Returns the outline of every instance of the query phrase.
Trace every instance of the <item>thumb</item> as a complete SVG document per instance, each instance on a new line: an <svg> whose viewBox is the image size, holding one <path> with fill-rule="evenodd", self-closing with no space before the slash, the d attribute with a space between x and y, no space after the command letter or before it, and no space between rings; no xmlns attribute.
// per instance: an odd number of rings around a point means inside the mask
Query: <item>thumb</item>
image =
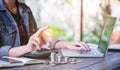
<svg viewBox="0 0 120 70"><path fill-rule="evenodd" d="M41 48L47 49L50 50L50 49L47 45L43 45Z"/></svg>

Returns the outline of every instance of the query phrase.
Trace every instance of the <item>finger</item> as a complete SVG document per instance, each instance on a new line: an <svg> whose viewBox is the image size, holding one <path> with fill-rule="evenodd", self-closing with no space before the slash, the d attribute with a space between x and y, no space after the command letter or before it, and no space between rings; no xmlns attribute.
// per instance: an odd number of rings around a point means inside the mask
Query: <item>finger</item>
<svg viewBox="0 0 120 70"><path fill-rule="evenodd" d="M50 49L47 45L43 45L41 48L47 49L50 50Z"/></svg>
<svg viewBox="0 0 120 70"><path fill-rule="evenodd" d="M88 46L83 42L77 42L75 43L81 47L86 51L90 50Z"/></svg>
<svg viewBox="0 0 120 70"><path fill-rule="evenodd" d="M91 49L89 47L86 43L82 42L80 42L84 45L82 46L83 48L84 46L87 51Z"/></svg>
<svg viewBox="0 0 120 70"><path fill-rule="evenodd" d="M31 43L33 44L33 47L38 48L36 49L40 50L40 46L38 42L37 41L33 39Z"/></svg>
<svg viewBox="0 0 120 70"><path fill-rule="evenodd" d="M88 51L88 50L84 44L82 44L81 47L82 48L86 51Z"/></svg>
<svg viewBox="0 0 120 70"><path fill-rule="evenodd" d="M41 35L42 32L49 28L49 26L46 26L41 28L33 35L37 36Z"/></svg>
<svg viewBox="0 0 120 70"><path fill-rule="evenodd" d="M80 50L81 48L82 47L71 46L69 47L68 48L68 49L75 50Z"/></svg>
<svg viewBox="0 0 120 70"><path fill-rule="evenodd" d="M38 50L37 47L34 47L33 50L36 51ZM34 46L35 46L35 45L34 44Z"/></svg>
<svg viewBox="0 0 120 70"><path fill-rule="evenodd" d="M41 42L41 39L39 37L33 36L32 35L32 39L34 39L40 46Z"/></svg>

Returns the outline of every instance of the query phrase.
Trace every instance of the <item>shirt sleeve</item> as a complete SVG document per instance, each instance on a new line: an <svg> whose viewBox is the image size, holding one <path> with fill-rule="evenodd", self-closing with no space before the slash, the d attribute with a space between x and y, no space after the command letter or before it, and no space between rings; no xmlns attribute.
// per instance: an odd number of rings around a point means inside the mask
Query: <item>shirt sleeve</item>
<svg viewBox="0 0 120 70"><path fill-rule="evenodd" d="M60 41L61 40L55 39L53 39L49 44L50 49L55 49L55 47L56 43Z"/></svg>
<svg viewBox="0 0 120 70"><path fill-rule="evenodd" d="M13 46L2 46L0 49L0 57L7 56L8 56L9 49Z"/></svg>

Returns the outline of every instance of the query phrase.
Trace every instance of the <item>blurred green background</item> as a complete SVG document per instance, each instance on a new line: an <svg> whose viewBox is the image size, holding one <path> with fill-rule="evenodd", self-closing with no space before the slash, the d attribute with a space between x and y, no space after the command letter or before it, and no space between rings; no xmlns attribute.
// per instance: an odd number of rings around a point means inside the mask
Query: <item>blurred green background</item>
<svg viewBox="0 0 120 70"><path fill-rule="evenodd" d="M79 10L75 10L79 8L79 3L77 3L78 0L20 0L20 1L25 3L30 7L32 11L38 26L38 28L48 25L51 27L55 34L55 37L60 39L63 40L71 41L75 40L75 28L80 25L78 24L74 24L80 20L74 21L75 18L76 20L79 15L76 15L76 13L80 14L80 10L78 13L77 11ZM105 20L107 16L112 16L119 17L120 7L120 1L118 0L83 0L82 5L83 3L83 27L82 40L85 42L93 43L97 44L99 42L99 38L103 27L104 25ZM78 32L80 31L79 29ZM80 1L82 0L79 0Z"/></svg>

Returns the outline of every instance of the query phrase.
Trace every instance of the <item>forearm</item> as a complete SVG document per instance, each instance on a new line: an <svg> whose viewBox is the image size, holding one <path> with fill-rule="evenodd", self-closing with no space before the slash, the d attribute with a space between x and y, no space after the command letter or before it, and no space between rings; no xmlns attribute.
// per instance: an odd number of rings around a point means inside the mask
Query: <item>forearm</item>
<svg viewBox="0 0 120 70"><path fill-rule="evenodd" d="M29 52L30 52L29 47L28 48L25 44L24 46L21 46L13 48L10 49L8 55L12 57L17 57Z"/></svg>
<svg viewBox="0 0 120 70"><path fill-rule="evenodd" d="M66 46L68 42L64 41L60 41L55 44L55 49L66 48Z"/></svg>

